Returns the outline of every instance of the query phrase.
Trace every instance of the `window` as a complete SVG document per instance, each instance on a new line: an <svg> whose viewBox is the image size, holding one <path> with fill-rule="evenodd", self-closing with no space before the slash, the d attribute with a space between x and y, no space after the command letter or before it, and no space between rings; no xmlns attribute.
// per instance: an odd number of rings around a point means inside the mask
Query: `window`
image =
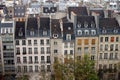
<svg viewBox="0 0 120 80"><path fill-rule="evenodd" d="M45 63L44 58L44 56L41 56L41 63Z"/></svg>
<svg viewBox="0 0 120 80"><path fill-rule="evenodd" d="M88 24L85 20L84 25L84 27L87 28L88 26Z"/></svg>
<svg viewBox="0 0 120 80"><path fill-rule="evenodd" d="M78 45L81 45L82 44L82 40L80 39L78 39L77 42Z"/></svg>
<svg viewBox="0 0 120 80"><path fill-rule="evenodd" d="M84 39L84 44L87 45L88 45L88 39Z"/></svg>
<svg viewBox="0 0 120 80"><path fill-rule="evenodd" d="M81 47L78 47L77 50L78 54L81 53Z"/></svg>
<svg viewBox="0 0 120 80"><path fill-rule="evenodd" d="M32 48L28 48L28 53L31 54L32 54Z"/></svg>
<svg viewBox="0 0 120 80"><path fill-rule="evenodd" d="M115 59L118 59L118 53L115 53Z"/></svg>
<svg viewBox="0 0 120 80"><path fill-rule="evenodd" d="M102 69L102 64L99 64L99 69Z"/></svg>
<svg viewBox="0 0 120 80"><path fill-rule="evenodd" d="M23 47L23 54L26 54L26 49L27 48Z"/></svg>
<svg viewBox="0 0 120 80"><path fill-rule="evenodd" d="M58 53L58 49L57 51L55 48L54 53Z"/></svg>
<svg viewBox="0 0 120 80"><path fill-rule="evenodd" d="M91 30L91 35L96 35L96 31L95 30Z"/></svg>
<svg viewBox="0 0 120 80"><path fill-rule="evenodd" d="M64 50L64 55L67 55L67 50Z"/></svg>
<svg viewBox="0 0 120 80"><path fill-rule="evenodd" d="M73 48L74 47L74 43L70 43L70 48Z"/></svg>
<svg viewBox="0 0 120 80"><path fill-rule="evenodd" d="M110 51L113 51L114 45L115 44L111 44L110 47Z"/></svg>
<svg viewBox="0 0 120 80"><path fill-rule="evenodd" d="M116 44L115 47L115 51L118 51L118 44Z"/></svg>
<svg viewBox="0 0 120 80"><path fill-rule="evenodd" d="M77 60L81 60L81 56L77 56Z"/></svg>
<svg viewBox="0 0 120 80"><path fill-rule="evenodd" d="M44 54L44 47L41 47L41 54Z"/></svg>
<svg viewBox="0 0 120 80"><path fill-rule="evenodd" d="M20 48L16 48L16 53L17 55L20 54Z"/></svg>
<svg viewBox="0 0 120 80"><path fill-rule="evenodd" d="M35 72L38 72L38 67L39 66L35 65Z"/></svg>
<svg viewBox="0 0 120 80"><path fill-rule="evenodd" d="M50 63L50 56L47 56L47 63Z"/></svg>
<svg viewBox="0 0 120 80"><path fill-rule="evenodd" d="M73 55L73 50L70 50L70 55Z"/></svg>
<svg viewBox="0 0 120 80"><path fill-rule="evenodd" d="M108 53L104 53L104 59L108 59Z"/></svg>
<svg viewBox="0 0 120 80"><path fill-rule="evenodd" d="M81 28L81 23L79 21L77 24L78 29L79 28Z"/></svg>
<svg viewBox="0 0 120 80"><path fill-rule="evenodd" d="M95 47L91 47L91 54L95 54Z"/></svg>
<svg viewBox="0 0 120 80"><path fill-rule="evenodd" d="M108 37L105 37L105 42L108 42Z"/></svg>
<svg viewBox="0 0 120 80"><path fill-rule="evenodd" d="M37 40L34 40L34 45L37 45Z"/></svg>
<svg viewBox="0 0 120 80"><path fill-rule="evenodd" d="M32 63L32 56L29 56L29 63Z"/></svg>
<svg viewBox="0 0 120 80"><path fill-rule="evenodd" d="M87 54L88 52L88 47L85 47L84 49L84 53Z"/></svg>
<svg viewBox="0 0 120 80"><path fill-rule="evenodd" d="M66 43L64 43L64 48L68 48L68 44Z"/></svg>
<svg viewBox="0 0 120 80"><path fill-rule="evenodd" d="M17 63L21 63L20 58L21 57L17 57Z"/></svg>
<svg viewBox="0 0 120 80"><path fill-rule="evenodd" d="M82 31L81 30L77 30L77 35L82 35Z"/></svg>
<svg viewBox="0 0 120 80"><path fill-rule="evenodd" d="M17 66L17 72L21 72L21 66Z"/></svg>
<svg viewBox="0 0 120 80"><path fill-rule="evenodd" d="M105 51L108 51L108 44L105 44Z"/></svg>
<svg viewBox="0 0 120 80"><path fill-rule="evenodd" d="M112 64L109 64L109 69L112 69Z"/></svg>
<svg viewBox="0 0 120 80"><path fill-rule="evenodd" d="M16 40L16 45L19 45L19 40Z"/></svg>
<svg viewBox="0 0 120 80"><path fill-rule="evenodd" d="M27 63L27 57L23 57L23 63Z"/></svg>
<svg viewBox="0 0 120 80"><path fill-rule="evenodd" d="M30 32L31 37L32 36L34 36L34 31L32 29Z"/></svg>
<svg viewBox="0 0 120 80"><path fill-rule="evenodd" d="M47 71L52 71L50 69L50 65L47 65Z"/></svg>
<svg viewBox="0 0 120 80"><path fill-rule="evenodd" d="M91 24L91 28L95 28L95 24L92 20Z"/></svg>
<svg viewBox="0 0 120 80"><path fill-rule="evenodd" d="M26 45L26 41L24 40L22 40L22 45Z"/></svg>
<svg viewBox="0 0 120 80"><path fill-rule="evenodd" d="M40 40L40 44L43 45L44 45L44 40Z"/></svg>
<svg viewBox="0 0 120 80"><path fill-rule="evenodd" d="M99 59L102 59L102 53L99 54Z"/></svg>
<svg viewBox="0 0 120 80"><path fill-rule="evenodd" d="M41 65L41 71L45 71L45 65Z"/></svg>
<svg viewBox="0 0 120 80"><path fill-rule="evenodd" d="M66 36L66 40L71 40L71 34L67 34Z"/></svg>
<svg viewBox="0 0 120 80"><path fill-rule="evenodd" d="M57 45L57 42L55 40L54 45Z"/></svg>
<svg viewBox="0 0 120 80"><path fill-rule="evenodd" d="M116 37L116 42L120 41L119 40L119 37Z"/></svg>
<svg viewBox="0 0 120 80"><path fill-rule="evenodd" d="M48 45L50 44L50 40L48 38L46 41L47 46Z"/></svg>
<svg viewBox="0 0 120 80"><path fill-rule="evenodd" d="M100 51L103 51L103 46L104 45L100 44Z"/></svg>
<svg viewBox="0 0 120 80"><path fill-rule="evenodd" d="M92 55L91 58L91 60L94 60L95 58L96 57Z"/></svg>
<svg viewBox="0 0 120 80"><path fill-rule="evenodd" d="M36 46L34 49L34 54L38 54L38 48Z"/></svg>
<svg viewBox="0 0 120 80"><path fill-rule="evenodd" d="M33 72L33 67L31 66L29 66L29 72Z"/></svg>
<svg viewBox="0 0 120 80"><path fill-rule="evenodd" d="M103 37L100 37L100 42L103 42Z"/></svg>
<svg viewBox="0 0 120 80"><path fill-rule="evenodd" d="M49 55L50 51L50 47L47 47L47 52Z"/></svg>
<svg viewBox="0 0 120 80"><path fill-rule="evenodd" d="M18 36L21 36L19 37L23 36L23 31L22 33L23 29L21 27L18 33Z"/></svg>
<svg viewBox="0 0 120 80"><path fill-rule="evenodd" d="M92 39L92 43L91 41L92 45L95 45L95 39Z"/></svg>
<svg viewBox="0 0 120 80"><path fill-rule="evenodd" d="M25 74L27 71L27 66L23 66L23 70Z"/></svg>
<svg viewBox="0 0 120 80"><path fill-rule="evenodd" d="M46 36L47 35L47 31L43 31L43 35Z"/></svg>
<svg viewBox="0 0 120 80"><path fill-rule="evenodd" d="M110 53L109 59L111 59L109 60L113 59L113 53Z"/></svg>
<svg viewBox="0 0 120 80"><path fill-rule="evenodd" d="M35 59L35 63L38 63L38 56L35 56L34 59Z"/></svg>
<svg viewBox="0 0 120 80"><path fill-rule="evenodd" d="M31 45L31 40L28 40L28 45Z"/></svg>
<svg viewBox="0 0 120 80"><path fill-rule="evenodd" d="M114 37L111 37L111 42L114 42Z"/></svg>
<svg viewBox="0 0 120 80"><path fill-rule="evenodd" d="M53 37L56 38L58 37L58 34L53 34Z"/></svg>
<svg viewBox="0 0 120 80"><path fill-rule="evenodd" d="M89 35L89 31L87 30L85 30L85 35Z"/></svg>

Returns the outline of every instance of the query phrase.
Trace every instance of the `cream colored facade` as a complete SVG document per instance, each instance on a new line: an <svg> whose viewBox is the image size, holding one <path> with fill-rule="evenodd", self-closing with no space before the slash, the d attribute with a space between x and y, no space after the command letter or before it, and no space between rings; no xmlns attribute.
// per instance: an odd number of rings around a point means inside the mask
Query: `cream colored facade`
<svg viewBox="0 0 120 80"><path fill-rule="evenodd" d="M88 54L91 60L94 60L96 64L95 63L95 67L96 69L97 65L98 60L97 62L98 48L98 37L97 36L95 37L76 37L75 40L75 58L78 59L82 59L84 55L87 55Z"/></svg>
<svg viewBox="0 0 120 80"><path fill-rule="evenodd" d="M106 68L108 68L106 69L112 68L112 69L116 67L117 67L117 63L120 62L120 35L100 35L99 38L99 46L98 61L98 68L103 68L101 69Z"/></svg>

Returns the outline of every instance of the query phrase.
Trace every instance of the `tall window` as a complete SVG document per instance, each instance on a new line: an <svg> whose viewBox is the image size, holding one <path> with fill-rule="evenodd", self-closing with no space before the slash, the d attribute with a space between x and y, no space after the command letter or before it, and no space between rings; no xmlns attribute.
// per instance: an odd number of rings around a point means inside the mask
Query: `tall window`
<svg viewBox="0 0 120 80"><path fill-rule="evenodd" d="M102 59L102 53L99 54L99 59Z"/></svg>
<svg viewBox="0 0 120 80"><path fill-rule="evenodd" d="M57 45L57 42L55 40L54 45Z"/></svg>
<svg viewBox="0 0 120 80"><path fill-rule="evenodd" d="M73 55L73 50L70 50L70 55Z"/></svg>
<svg viewBox="0 0 120 80"><path fill-rule="evenodd" d="M58 50L56 49L55 48L54 53L58 53Z"/></svg>
<svg viewBox="0 0 120 80"><path fill-rule="evenodd" d="M74 43L70 43L70 48L73 48L74 47Z"/></svg>
<svg viewBox="0 0 120 80"><path fill-rule="evenodd" d="M91 47L91 54L95 54L95 47Z"/></svg>
<svg viewBox="0 0 120 80"><path fill-rule="evenodd" d="M17 63L18 63L22 62L20 61L20 57L17 57Z"/></svg>
<svg viewBox="0 0 120 80"><path fill-rule="evenodd" d="M29 72L33 72L33 67L31 66L29 66Z"/></svg>
<svg viewBox="0 0 120 80"><path fill-rule="evenodd" d="M67 50L64 50L64 55L67 55Z"/></svg>
<svg viewBox="0 0 120 80"><path fill-rule="evenodd" d="M32 48L28 48L28 53L31 54L32 54Z"/></svg>
<svg viewBox="0 0 120 80"><path fill-rule="evenodd" d="M16 45L19 45L19 40L16 40Z"/></svg>
<svg viewBox="0 0 120 80"><path fill-rule="evenodd" d="M78 54L81 53L81 47L78 47L77 50Z"/></svg>
<svg viewBox="0 0 120 80"><path fill-rule="evenodd" d="M23 47L23 54L26 54L26 49L27 48Z"/></svg>
<svg viewBox="0 0 120 80"><path fill-rule="evenodd" d="M118 51L118 44L116 44L115 47L115 51Z"/></svg>
<svg viewBox="0 0 120 80"><path fill-rule="evenodd" d="M23 70L25 74L27 71L27 66L23 66Z"/></svg>
<svg viewBox="0 0 120 80"><path fill-rule="evenodd" d="M23 63L27 63L27 57L23 57Z"/></svg>
<svg viewBox="0 0 120 80"><path fill-rule="evenodd" d="M20 48L16 48L16 53L17 55L20 54Z"/></svg>
<svg viewBox="0 0 120 80"><path fill-rule="evenodd" d="M37 40L34 40L34 45L37 45Z"/></svg>
<svg viewBox="0 0 120 80"><path fill-rule="evenodd" d="M48 38L46 41L47 46L48 45L50 44L50 40Z"/></svg>
<svg viewBox="0 0 120 80"><path fill-rule="evenodd" d="M108 59L108 53L104 53L104 59Z"/></svg>
<svg viewBox="0 0 120 80"><path fill-rule="evenodd" d="M116 42L120 41L119 40L119 37L116 37Z"/></svg>
<svg viewBox="0 0 120 80"><path fill-rule="evenodd" d="M50 56L47 56L47 63L50 63Z"/></svg>
<svg viewBox="0 0 120 80"><path fill-rule="evenodd" d="M29 63L32 63L32 56L29 56Z"/></svg>
<svg viewBox="0 0 120 80"><path fill-rule="evenodd" d="M50 47L47 47L47 52L49 55L50 51Z"/></svg>
<svg viewBox="0 0 120 80"><path fill-rule="evenodd" d="M115 59L118 59L118 53L115 53Z"/></svg>
<svg viewBox="0 0 120 80"><path fill-rule="evenodd" d="M28 40L28 45L31 45L31 40Z"/></svg>
<svg viewBox="0 0 120 80"><path fill-rule="evenodd" d="M89 44L89 40L87 39L85 39L84 42L85 45L88 45Z"/></svg>
<svg viewBox="0 0 120 80"><path fill-rule="evenodd" d="M110 51L113 51L114 45L115 44L111 44L110 47Z"/></svg>
<svg viewBox="0 0 120 80"><path fill-rule="evenodd" d="M100 42L103 42L103 37L100 37Z"/></svg>
<svg viewBox="0 0 120 80"><path fill-rule="evenodd" d="M109 60L113 59L113 53L110 53L109 59L111 59Z"/></svg>
<svg viewBox="0 0 120 80"><path fill-rule="evenodd" d="M40 44L43 45L44 45L44 40L40 40Z"/></svg>
<svg viewBox="0 0 120 80"><path fill-rule="evenodd" d="M78 45L81 45L82 44L82 40L80 39L78 39L77 42Z"/></svg>
<svg viewBox="0 0 120 80"><path fill-rule="evenodd" d="M105 42L108 42L108 37L105 37Z"/></svg>
<svg viewBox="0 0 120 80"><path fill-rule="evenodd" d="M92 45L95 45L95 39L92 39Z"/></svg>
<svg viewBox="0 0 120 80"><path fill-rule="evenodd" d="M111 37L111 42L114 42L114 37Z"/></svg>
<svg viewBox="0 0 120 80"><path fill-rule="evenodd" d="M68 46L68 44L66 43L64 43L64 48L67 48Z"/></svg>
<svg viewBox="0 0 120 80"><path fill-rule="evenodd" d="M108 51L108 44L105 44L105 51Z"/></svg>
<svg viewBox="0 0 120 80"><path fill-rule="evenodd" d="M38 65L35 65L35 72L38 72Z"/></svg>
<svg viewBox="0 0 120 80"><path fill-rule="evenodd" d="M35 63L38 63L38 56L35 56L34 59L35 59Z"/></svg>
<svg viewBox="0 0 120 80"><path fill-rule="evenodd" d="M38 54L38 48L36 46L34 49L34 54Z"/></svg>
<svg viewBox="0 0 120 80"><path fill-rule="evenodd" d="M103 51L103 46L104 45L100 44L100 51Z"/></svg>
<svg viewBox="0 0 120 80"><path fill-rule="evenodd" d="M41 54L44 54L44 47L41 47Z"/></svg>
<svg viewBox="0 0 120 80"><path fill-rule="evenodd" d="M84 49L84 53L87 54L88 52L88 47L85 47Z"/></svg>
<svg viewBox="0 0 120 80"><path fill-rule="evenodd" d="M46 62L44 60L44 56L41 56L41 63L42 63Z"/></svg>
<svg viewBox="0 0 120 80"><path fill-rule="evenodd" d="M22 40L22 45L26 45L26 41L24 40Z"/></svg>

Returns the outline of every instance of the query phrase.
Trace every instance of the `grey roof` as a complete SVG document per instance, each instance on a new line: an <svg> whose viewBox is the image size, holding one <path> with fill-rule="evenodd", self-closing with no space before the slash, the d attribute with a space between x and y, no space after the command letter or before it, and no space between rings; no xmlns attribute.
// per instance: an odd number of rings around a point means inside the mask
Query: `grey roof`
<svg viewBox="0 0 120 80"><path fill-rule="evenodd" d="M21 5L16 5L14 8L14 17L24 17L25 15L25 6Z"/></svg>

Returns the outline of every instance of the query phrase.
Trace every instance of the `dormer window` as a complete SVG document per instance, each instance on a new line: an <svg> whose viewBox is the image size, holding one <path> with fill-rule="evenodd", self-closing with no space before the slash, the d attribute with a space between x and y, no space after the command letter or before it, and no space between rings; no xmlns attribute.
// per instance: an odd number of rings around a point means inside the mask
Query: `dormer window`
<svg viewBox="0 0 120 80"><path fill-rule="evenodd" d="M71 40L71 34L67 34L66 36L66 40Z"/></svg>
<svg viewBox="0 0 120 80"><path fill-rule="evenodd" d="M82 35L82 31L80 30L78 30L77 33L77 35Z"/></svg>
<svg viewBox="0 0 120 80"><path fill-rule="evenodd" d="M114 33L118 33L118 30L116 29L114 29Z"/></svg>
<svg viewBox="0 0 120 80"><path fill-rule="evenodd" d="M52 9L52 12L54 12L54 9Z"/></svg>
<svg viewBox="0 0 120 80"><path fill-rule="evenodd" d="M31 37L32 36L34 36L34 31L32 29L30 32Z"/></svg>
<svg viewBox="0 0 120 80"><path fill-rule="evenodd" d="M53 34L54 39L55 38L58 38L58 34Z"/></svg>
<svg viewBox="0 0 120 80"><path fill-rule="evenodd" d="M71 30L71 27L68 27L68 30Z"/></svg>
<svg viewBox="0 0 120 80"><path fill-rule="evenodd" d="M87 28L88 26L88 24L85 20L84 25L84 27Z"/></svg>
<svg viewBox="0 0 120 80"><path fill-rule="evenodd" d="M85 35L89 35L89 31L87 30L85 30Z"/></svg>
<svg viewBox="0 0 120 80"><path fill-rule="evenodd" d="M49 10L45 9L45 13L46 12Z"/></svg>
<svg viewBox="0 0 120 80"><path fill-rule="evenodd" d="M23 36L22 28L21 27L18 33L18 36Z"/></svg>
<svg viewBox="0 0 120 80"><path fill-rule="evenodd" d="M91 24L91 28L95 28L95 24L92 20Z"/></svg>
<svg viewBox="0 0 120 80"><path fill-rule="evenodd" d="M95 30L91 30L91 35L96 35L96 31Z"/></svg>
<svg viewBox="0 0 120 80"><path fill-rule="evenodd" d="M47 31L43 31L43 35L47 35Z"/></svg>
<svg viewBox="0 0 120 80"><path fill-rule="evenodd" d="M102 29L102 33L106 33L106 32L105 28L103 31Z"/></svg>
<svg viewBox="0 0 120 80"><path fill-rule="evenodd" d="M80 28L81 28L81 24L82 23L78 22L77 27Z"/></svg>

